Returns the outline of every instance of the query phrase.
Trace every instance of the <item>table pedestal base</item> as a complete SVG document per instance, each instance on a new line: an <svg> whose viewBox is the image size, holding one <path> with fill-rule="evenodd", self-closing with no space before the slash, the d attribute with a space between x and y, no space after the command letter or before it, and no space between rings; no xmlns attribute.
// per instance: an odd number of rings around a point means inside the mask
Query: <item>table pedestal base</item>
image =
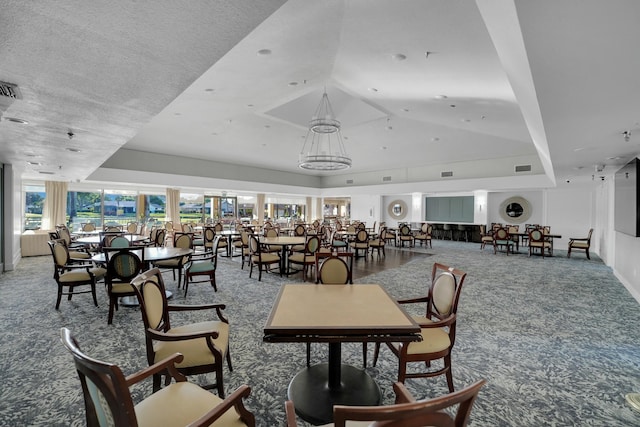
<svg viewBox="0 0 640 427"><path fill-rule="evenodd" d="M377 384L366 371L344 364L340 365L340 383L338 387L330 388L328 380L329 376L329 365L325 363L312 366L301 371L292 379L288 389L288 398L293 401L297 414L303 419L315 425L331 423L333 419L333 406L337 404L355 406L375 406L381 404L381 392Z"/></svg>

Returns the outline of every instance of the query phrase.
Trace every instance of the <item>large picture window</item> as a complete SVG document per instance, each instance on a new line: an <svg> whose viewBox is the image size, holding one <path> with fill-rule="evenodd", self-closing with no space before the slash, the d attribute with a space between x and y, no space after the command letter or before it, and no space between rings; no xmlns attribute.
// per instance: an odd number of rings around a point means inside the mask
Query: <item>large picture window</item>
<svg viewBox="0 0 640 427"><path fill-rule="evenodd" d="M24 230L33 230L41 228L42 214L46 194L44 185L40 186L26 186L25 189L24 226Z"/></svg>

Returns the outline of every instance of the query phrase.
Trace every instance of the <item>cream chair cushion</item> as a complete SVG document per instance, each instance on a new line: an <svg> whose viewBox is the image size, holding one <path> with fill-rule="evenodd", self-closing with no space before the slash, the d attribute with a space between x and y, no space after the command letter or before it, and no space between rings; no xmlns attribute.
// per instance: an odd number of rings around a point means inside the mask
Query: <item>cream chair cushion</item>
<svg viewBox="0 0 640 427"><path fill-rule="evenodd" d="M184 360L180 363L176 365L178 368L205 365L214 363L215 358L208 346L205 338L198 338L198 339L175 341L154 341L155 358L154 363L159 361L175 353L180 353L184 355ZM213 340L214 345L225 355L228 347L229 333L229 324L218 321L207 321L171 328L168 334L181 334L205 331L215 331L219 334L218 338Z"/></svg>
<svg viewBox="0 0 640 427"><path fill-rule="evenodd" d="M187 382L178 382L168 386L151 395L135 406L136 415L139 427L176 426L186 426L200 417L194 414L203 415L224 400L193 383ZM212 426L223 427L237 427L246 426L240 419L233 406L222 417L212 424Z"/></svg>

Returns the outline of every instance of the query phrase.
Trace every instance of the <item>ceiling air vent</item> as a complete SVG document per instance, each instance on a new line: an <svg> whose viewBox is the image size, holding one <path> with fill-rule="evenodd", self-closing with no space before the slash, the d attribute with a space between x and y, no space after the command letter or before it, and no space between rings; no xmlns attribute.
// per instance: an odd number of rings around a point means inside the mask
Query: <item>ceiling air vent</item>
<svg viewBox="0 0 640 427"><path fill-rule="evenodd" d="M453 172L451 171L443 171L445 172L441 172L441 176L442 178L447 177L451 177L453 176Z"/></svg>
<svg viewBox="0 0 640 427"><path fill-rule="evenodd" d="M516 165L515 167L515 171L516 173L523 172L530 172L531 170L531 165Z"/></svg>
<svg viewBox="0 0 640 427"><path fill-rule="evenodd" d="M391 182L392 180L391 176L384 176L382 179L383 182Z"/></svg>
<svg viewBox="0 0 640 427"><path fill-rule="evenodd" d="M0 96L15 99L22 99L20 92L17 86L17 85L9 83L4 82L0 82Z"/></svg>
<svg viewBox="0 0 640 427"><path fill-rule="evenodd" d="M346 179L346 184L353 184L354 180L353 182L353 179L348 179L347 181Z"/></svg>

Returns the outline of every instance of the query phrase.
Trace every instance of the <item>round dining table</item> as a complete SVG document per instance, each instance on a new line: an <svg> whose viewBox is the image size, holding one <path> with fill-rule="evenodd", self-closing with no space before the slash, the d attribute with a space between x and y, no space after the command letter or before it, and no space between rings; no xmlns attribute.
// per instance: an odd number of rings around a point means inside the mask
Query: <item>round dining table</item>
<svg viewBox="0 0 640 427"><path fill-rule="evenodd" d="M280 267L280 273L287 275L296 273L299 271L290 271L288 268L288 252L287 248L296 245L304 245L306 242L306 237L302 236L280 236L276 237L260 237L259 242L260 244L272 246L281 246Z"/></svg>

